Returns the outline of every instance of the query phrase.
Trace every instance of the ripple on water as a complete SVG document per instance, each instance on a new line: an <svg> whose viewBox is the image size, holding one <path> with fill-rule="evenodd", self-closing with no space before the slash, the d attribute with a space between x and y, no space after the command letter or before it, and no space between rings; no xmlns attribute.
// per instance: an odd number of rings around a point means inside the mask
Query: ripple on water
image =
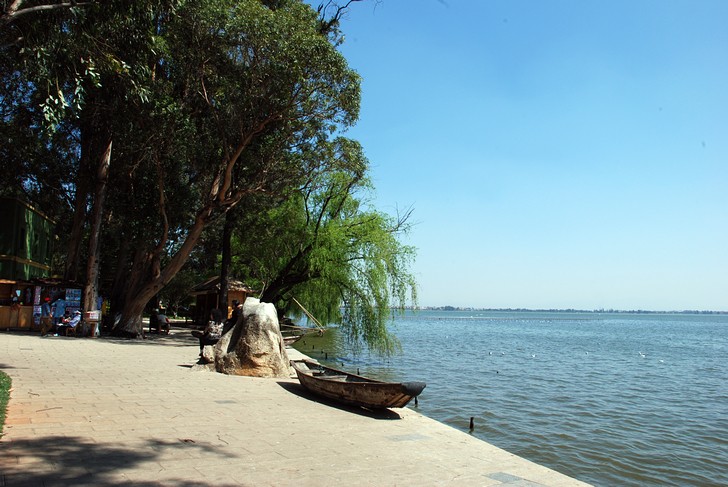
<svg viewBox="0 0 728 487"><path fill-rule="evenodd" d="M471 416L475 422L473 435L520 456L596 485L728 485L728 419L726 415L728 372L725 357L728 351L728 316L553 314L543 318L526 313L469 314L465 319L455 312L410 315L396 321L396 333L402 342L404 354L384 362L369 356L353 359L336 339L326 345L331 351L362 367L362 373L378 375L386 379L424 380L428 384L419 401L418 411L466 432Z"/></svg>

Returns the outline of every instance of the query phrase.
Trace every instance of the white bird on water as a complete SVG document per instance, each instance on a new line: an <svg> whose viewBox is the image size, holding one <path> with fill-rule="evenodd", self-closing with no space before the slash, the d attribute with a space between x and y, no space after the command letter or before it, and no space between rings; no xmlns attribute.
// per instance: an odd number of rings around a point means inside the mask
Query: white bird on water
<svg viewBox="0 0 728 487"><path fill-rule="evenodd" d="M646 357L646 353L645 355L642 351L640 351L638 352L641 357L644 358Z"/></svg>

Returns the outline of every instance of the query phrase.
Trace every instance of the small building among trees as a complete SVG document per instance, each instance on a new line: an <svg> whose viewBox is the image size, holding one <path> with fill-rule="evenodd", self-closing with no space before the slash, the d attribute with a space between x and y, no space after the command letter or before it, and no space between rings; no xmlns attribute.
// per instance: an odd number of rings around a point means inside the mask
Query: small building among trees
<svg viewBox="0 0 728 487"><path fill-rule="evenodd" d="M0 227L0 329L12 328L27 329L38 327L42 284L37 280L51 277L51 261L55 222L44 214L26 202L14 197L0 197L0 213L2 220Z"/></svg>
<svg viewBox="0 0 728 487"><path fill-rule="evenodd" d="M17 198L4 197L0 199L0 213L3 217L3 222L0 226L0 279L21 280L28 280L34 278L48 278L51 274L51 261L53 237L55 222L29 204Z"/></svg>
<svg viewBox="0 0 728 487"><path fill-rule="evenodd" d="M237 299L242 305L247 297L256 292L239 280L229 279L227 289L227 303L225 307L220 301L221 296L220 277L218 276L209 279L195 286L191 293L196 298L195 307L193 318L196 324L203 324L208 321L211 311L216 308L224 309L226 312L226 317L230 317L232 310L232 302Z"/></svg>

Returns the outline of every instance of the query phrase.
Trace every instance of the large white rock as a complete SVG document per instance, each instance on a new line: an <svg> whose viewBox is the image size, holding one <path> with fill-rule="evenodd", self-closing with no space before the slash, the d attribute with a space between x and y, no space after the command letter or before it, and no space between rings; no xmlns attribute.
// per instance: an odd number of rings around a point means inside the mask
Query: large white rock
<svg viewBox="0 0 728 487"><path fill-rule="evenodd" d="M235 326L226 333L222 337L214 347L215 369L219 372L232 375L241 375L259 377L271 377L286 378L290 376L292 371L289 364L289 360L281 333L275 307L272 303L261 303L257 298L246 298L242 314Z"/></svg>

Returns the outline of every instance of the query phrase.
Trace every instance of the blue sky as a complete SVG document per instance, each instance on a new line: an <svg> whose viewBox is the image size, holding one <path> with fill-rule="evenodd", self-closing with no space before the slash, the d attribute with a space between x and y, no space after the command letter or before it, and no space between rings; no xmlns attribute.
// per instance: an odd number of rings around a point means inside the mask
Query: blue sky
<svg viewBox="0 0 728 487"><path fill-rule="evenodd" d="M413 270L419 282L419 304L437 306L676 310L689 309L728 310L728 1L691 1L395 0L354 4L341 26L347 38L341 50L364 80L360 122L347 134L361 141L371 164L376 207L391 214L413 206L415 226L406 241L419 249Z"/></svg>

